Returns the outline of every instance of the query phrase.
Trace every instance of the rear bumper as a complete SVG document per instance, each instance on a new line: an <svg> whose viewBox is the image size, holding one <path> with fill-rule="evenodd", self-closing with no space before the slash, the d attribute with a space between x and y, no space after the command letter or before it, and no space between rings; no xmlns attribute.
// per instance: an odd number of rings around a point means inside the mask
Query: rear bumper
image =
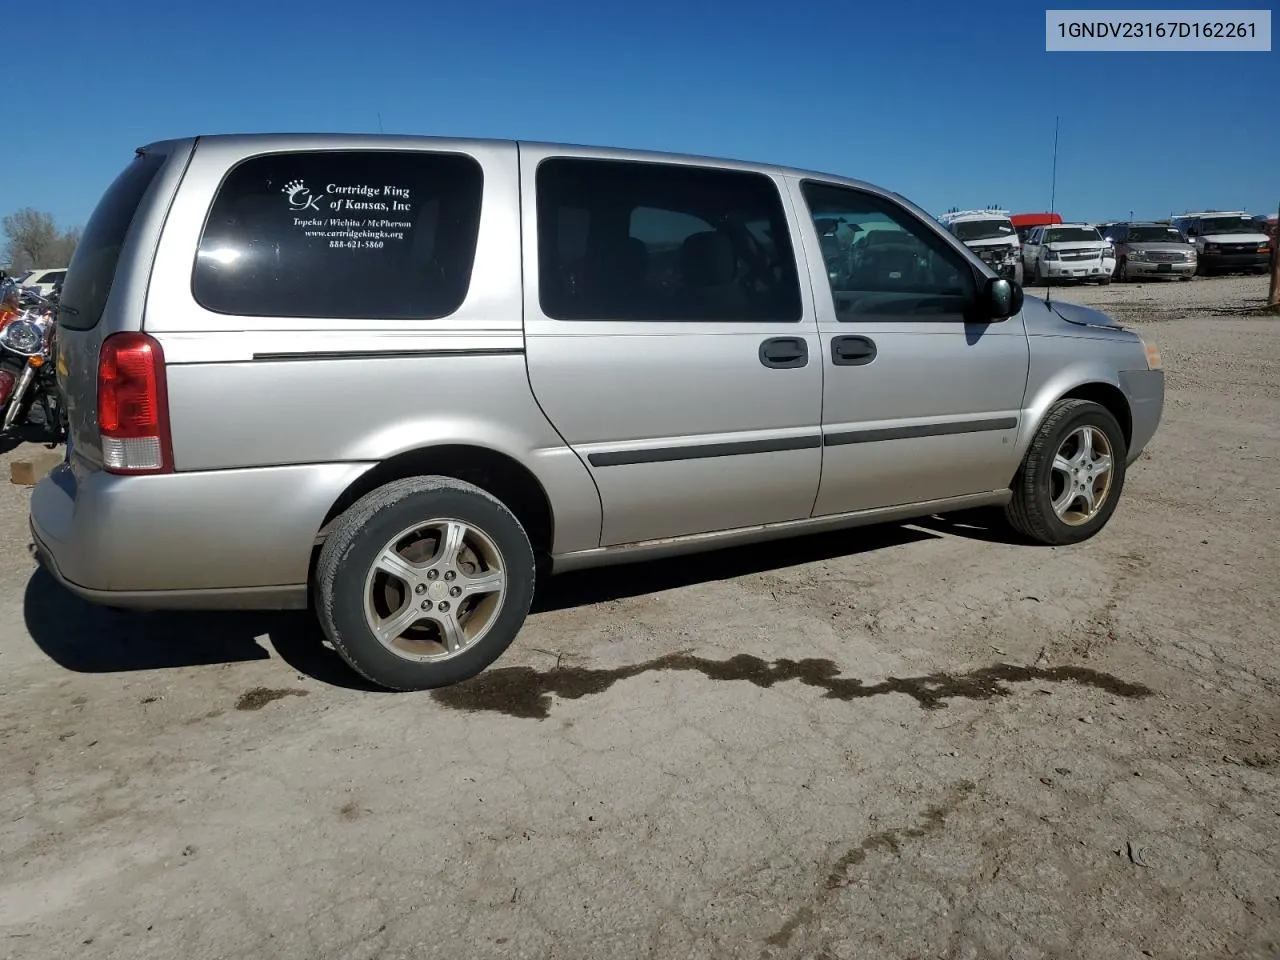
<svg viewBox="0 0 1280 960"><path fill-rule="evenodd" d="M1121 388L1129 402L1132 421L1132 433L1126 463L1131 464L1137 460L1156 432L1162 415L1165 390L1163 369L1152 370L1122 371L1119 375Z"/></svg>
<svg viewBox="0 0 1280 960"><path fill-rule="evenodd" d="M332 503L372 464L330 464L128 477L76 470L64 463L41 480L31 493L30 524L36 555L41 565L72 592L92 602L114 606L159 609L288 609L305 607L310 560L317 533Z"/></svg>

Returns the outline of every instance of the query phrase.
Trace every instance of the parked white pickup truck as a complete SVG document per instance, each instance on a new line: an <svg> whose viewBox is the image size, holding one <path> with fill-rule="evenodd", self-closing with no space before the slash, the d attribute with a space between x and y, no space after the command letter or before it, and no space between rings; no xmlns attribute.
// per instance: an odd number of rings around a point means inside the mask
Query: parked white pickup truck
<svg viewBox="0 0 1280 960"><path fill-rule="evenodd" d="M1024 274L1029 283L1040 283L1055 279L1070 279L1107 284L1111 282L1111 266L1105 260L1110 256L1114 256L1107 242L1092 225L1081 223L1064 223L1033 228L1022 248Z"/></svg>

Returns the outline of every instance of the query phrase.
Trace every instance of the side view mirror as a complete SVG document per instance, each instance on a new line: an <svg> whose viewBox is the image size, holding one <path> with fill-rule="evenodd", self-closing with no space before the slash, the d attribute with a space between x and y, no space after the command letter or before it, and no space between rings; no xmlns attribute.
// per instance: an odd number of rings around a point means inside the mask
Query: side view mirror
<svg viewBox="0 0 1280 960"><path fill-rule="evenodd" d="M1014 281L998 276L987 281L980 296L980 313L986 321L997 322L1005 320L1018 314L1023 307L1024 293L1021 285Z"/></svg>

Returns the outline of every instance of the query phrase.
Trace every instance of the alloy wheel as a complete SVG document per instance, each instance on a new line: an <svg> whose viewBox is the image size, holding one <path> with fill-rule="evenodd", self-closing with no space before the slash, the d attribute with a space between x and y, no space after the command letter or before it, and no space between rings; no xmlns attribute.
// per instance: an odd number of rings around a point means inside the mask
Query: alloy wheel
<svg viewBox="0 0 1280 960"><path fill-rule="evenodd" d="M438 518L413 525L397 534L378 553L366 577L364 592L366 624L382 645L397 656L415 661L451 659L474 645L492 628L502 609L507 590L506 561L493 539L478 527L456 519Z"/></svg>
<svg viewBox="0 0 1280 960"><path fill-rule="evenodd" d="M1104 506L1110 494L1113 475L1113 457L1112 448L1105 432L1098 427L1086 425L1075 429L1065 438L1054 457L1050 477L1050 498L1055 515L1064 523L1073 526L1080 526L1092 520Z"/></svg>

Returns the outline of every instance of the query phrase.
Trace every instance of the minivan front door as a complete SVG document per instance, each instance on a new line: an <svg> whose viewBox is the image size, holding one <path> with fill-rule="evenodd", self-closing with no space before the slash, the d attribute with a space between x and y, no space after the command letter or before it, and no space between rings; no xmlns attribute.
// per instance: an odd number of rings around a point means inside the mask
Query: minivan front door
<svg viewBox="0 0 1280 960"><path fill-rule="evenodd" d="M825 375L823 393L823 467L814 516L936 501L1006 488L1017 468L1015 444L1029 368L1029 346L1020 314L1001 323L966 324L966 309L979 292L975 269L941 229L935 230L907 207L887 196L842 185L796 179L789 182L796 208L807 212L812 224L801 228L814 288ZM833 263L829 250L841 251Z"/></svg>
<svg viewBox="0 0 1280 960"><path fill-rule="evenodd" d="M808 518L819 482L822 359L811 297L800 278L793 251L795 225L782 201L781 181L763 174L696 164L636 162L522 145L526 355L532 388L546 415L590 470L601 496L601 545L611 546Z"/></svg>

